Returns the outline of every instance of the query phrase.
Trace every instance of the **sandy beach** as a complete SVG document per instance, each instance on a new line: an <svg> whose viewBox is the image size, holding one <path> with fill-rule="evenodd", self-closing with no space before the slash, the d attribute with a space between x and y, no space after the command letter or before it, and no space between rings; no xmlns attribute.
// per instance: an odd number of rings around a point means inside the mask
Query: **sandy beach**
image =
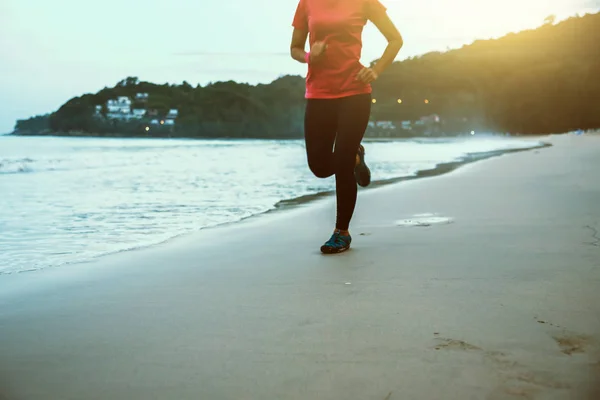
<svg viewBox="0 0 600 400"><path fill-rule="evenodd" d="M141 399L342 399L346 400L531 399L600 399L600 166L600 135L550 137L551 147L505 155L466 165L448 174L359 191L358 205L351 227L353 250L337 256L322 256L318 250L332 228L335 201L331 196L305 205L186 236L155 247L104 257L94 262L5 276L0 279L0 400ZM445 222L423 226L397 225L420 214L432 214Z"/></svg>

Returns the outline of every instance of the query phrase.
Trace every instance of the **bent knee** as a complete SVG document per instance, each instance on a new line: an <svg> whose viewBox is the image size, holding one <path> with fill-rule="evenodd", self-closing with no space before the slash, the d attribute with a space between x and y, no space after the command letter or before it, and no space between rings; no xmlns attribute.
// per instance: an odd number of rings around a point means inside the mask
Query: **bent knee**
<svg viewBox="0 0 600 400"><path fill-rule="evenodd" d="M309 162L309 167L311 171L316 177L321 178L325 178L329 177L333 175L333 171L331 171L323 165L315 164L310 164Z"/></svg>
<svg viewBox="0 0 600 400"><path fill-rule="evenodd" d="M312 157L308 156L308 164L309 168L314 175L319 178L326 178L332 176L335 172L333 167L331 163L331 159Z"/></svg>

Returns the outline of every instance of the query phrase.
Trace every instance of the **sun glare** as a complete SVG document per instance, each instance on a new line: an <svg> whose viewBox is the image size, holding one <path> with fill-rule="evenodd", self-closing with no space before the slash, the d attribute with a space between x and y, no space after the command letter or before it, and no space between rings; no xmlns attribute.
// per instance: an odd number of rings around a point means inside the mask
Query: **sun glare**
<svg viewBox="0 0 600 400"><path fill-rule="evenodd" d="M551 15L555 15L558 21L586 10L589 5L585 0L456 0L450 2L441 0L426 0L417 4L402 2L398 0L382 0L388 7L388 12L401 31L409 32L413 36L418 35L420 39L433 43L439 43L446 42L448 46L455 45L459 43L470 43L474 40L503 36L509 33L538 27L543 24L545 18Z"/></svg>
<svg viewBox="0 0 600 400"><path fill-rule="evenodd" d="M573 7L573 0L505 0L500 2L495 0L458 0L458 3L464 3L464 7L457 7L457 17L460 18L460 13L465 11L471 24L477 25L480 36L493 35L502 35L508 33L537 27L541 25L546 17L550 15L559 15L563 16ZM490 26L495 32L487 32L486 26Z"/></svg>

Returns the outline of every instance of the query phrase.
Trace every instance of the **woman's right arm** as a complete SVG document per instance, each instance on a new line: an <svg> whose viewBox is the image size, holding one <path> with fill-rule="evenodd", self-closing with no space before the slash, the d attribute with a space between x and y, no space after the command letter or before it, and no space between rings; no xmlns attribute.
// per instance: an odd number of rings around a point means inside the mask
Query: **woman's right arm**
<svg viewBox="0 0 600 400"><path fill-rule="evenodd" d="M308 61L305 50L305 47L308 36L309 29L308 20L308 12L306 4L306 0L299 0L297 5L292 24L294 28L293 30L290 48L291 57L295 60L301 63L305 63Z"/></svg>
<svg viewBox="0 0 600 400"><path fill-rule="evenodd" d="M305 49L306 41L309 33L305 30L294 28L293 30L290 48L290 53L292 58L297 61L302 63L306 63L306 54Z"/></svg>
<svg viewBox="0 0 600 400"><path fill-rule="evenodd" d="M306 53L305 48L309 32L308 15L305 0L300 0L298 4L292 25L294 27L292 35L290 50L291 57L295 60L301 63L306 63L308 62L312 64L319 61L324 55L327 45L322 41L314 42L308 54Z"/></svg>
<svg viewBox="0 0 600 400"><path fill-rule="evenodd" d="M302 63L310 62L311 64L319 62L324 56L327 46L325 42L321 41L315 42L307 55L305 48L308 32L302 29L294 28L290 49L291 57L296 60Z"/></svg>

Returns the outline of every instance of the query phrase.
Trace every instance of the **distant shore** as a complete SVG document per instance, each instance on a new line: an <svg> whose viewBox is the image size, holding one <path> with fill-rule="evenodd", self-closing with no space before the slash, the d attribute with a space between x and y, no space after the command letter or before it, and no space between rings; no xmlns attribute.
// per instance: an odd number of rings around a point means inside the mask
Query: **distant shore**
<svg viewBox="0 0 600 400"><path fill-rule="evenodd" d="M303 139L303 135L278 137L262 136L258 135L245 137L229 136L196 136L174 135L141 135L112 133L107 134L80 132L20 132L14 131L5 135L24 137L56 137L109 138L133 139L137 138L144 139L187 139L210 140L228 139L245 140L296 140ZM452 134L401 136L403 135L393 136L375 135L365 134L365 140L372 141L384 141L408 139L433 139L456 138L468 138L472 136L468 131L463 133ZM520 134L496 133L480 132L479 135L490 136L522 137L541 138L548 135Z"/></svg>

